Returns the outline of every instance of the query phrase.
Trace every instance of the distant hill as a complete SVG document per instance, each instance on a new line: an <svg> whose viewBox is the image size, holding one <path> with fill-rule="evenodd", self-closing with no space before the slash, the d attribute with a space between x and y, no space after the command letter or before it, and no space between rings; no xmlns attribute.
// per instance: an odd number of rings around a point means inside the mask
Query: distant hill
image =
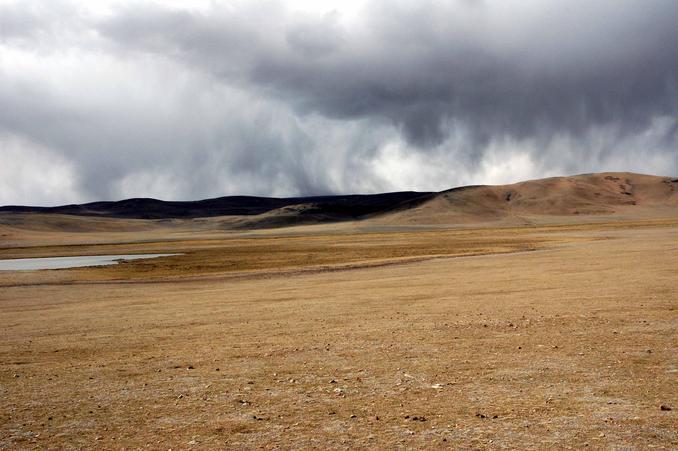
<svg viewBox="0 0 678 451"><path fill-rule="evenodd" d="M599 173L562 177L557 177L528 181L507 185L463 187L440 192L427 201L405 211L388 215L388 222L403 223L452 224L498 221L519 222L523 220L543 220L548 217L623 215L637 217L661 217L678 215L678 178L663 177L630 173Z"/></svg>
<svg viewBox="0 0 678 451"><path fill-rule="evenodd" d="M23 213L38 213L135 219L154 219L193 218L223 216L255 216L278 210L298 214L311 215L319 219L336 220L356 219L369 215L384 213L403 208L411 208L434 197L437 193L423 192L397 192L371 195L350 195L280 198L255 197L251 196L233 196L194 201L166 201L149 198L136 198L110 202L97 202L50 207L20 206L0 206L0 212Z"/></svg>
<svg viewBox="0 0 678 451"><path fill-rule="evenodd" d="M678 178L663 177L630 173L600 173L563 177L555 177L506 185L461 187L439 192L399 192L383 194L278 198L235 196L195 201L166 201L144 198L51 207L11 206L0 207L0 213L34 213L129 219L185 219L215 217L231 217L223 226L229 228L262 228L306 224L372 219L375 223L390 224L455 224L497 222L538 222L550 217L561 217L620 215L644 217L663 216L678 216Z"/></svg>

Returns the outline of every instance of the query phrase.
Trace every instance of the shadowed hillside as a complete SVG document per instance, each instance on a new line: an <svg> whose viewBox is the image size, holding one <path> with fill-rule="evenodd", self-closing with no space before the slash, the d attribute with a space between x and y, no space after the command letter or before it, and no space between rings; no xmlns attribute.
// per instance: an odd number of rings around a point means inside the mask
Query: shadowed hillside
<svg viewBox="0 0 678 451"><path fill-rule="evenodd" d="M246 196L233 196L195 201L165 201L148 198L136 198L112 202L98 202L51 207L15 206L0 207L0 212L27 213L51 213L65 215L110 217L111 218L147 219L193 218L220 216L255 216L274 211L296 216L307 216L315 221L325 221L355 219L368 215L387 212L401 208L409 208L431 199L436 193L408 192L398 192L369 195L318 196L313 197L273 198Z"/></svg>

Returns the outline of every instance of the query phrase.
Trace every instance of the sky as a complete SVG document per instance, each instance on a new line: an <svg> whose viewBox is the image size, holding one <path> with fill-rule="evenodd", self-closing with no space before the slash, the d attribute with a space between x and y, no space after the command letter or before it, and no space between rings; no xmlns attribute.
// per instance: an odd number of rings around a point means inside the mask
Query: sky
<svg viewBox="0 0 678 451"><path fill-rule="evenodd" d="M499 184L544 177L606 171L627 171L676 176L678 167L678 0L556 0L228 1L0 0L0 204L51 205L140 197L185 200L241 194L277 197L409 190L436 191L467 184Z"/></svg>

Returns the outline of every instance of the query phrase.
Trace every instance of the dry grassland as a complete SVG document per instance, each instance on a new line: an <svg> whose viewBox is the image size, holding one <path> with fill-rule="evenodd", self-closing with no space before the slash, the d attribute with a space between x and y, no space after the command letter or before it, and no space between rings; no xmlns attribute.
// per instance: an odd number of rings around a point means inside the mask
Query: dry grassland
<svg viewBox="0 0 678 451"><path fill-rule="evenodd" d="M193 232L181 226L131 231L105 230L80 233L6 228L0 258L60 255L179 252L185 255L125 263L115 267L0 273L0 448L169 449L329 448L334 449L582 449L677 449L678 440L678 222L669 220L515 228L367 231L353 224L240 234L208 230Z"/></svg>

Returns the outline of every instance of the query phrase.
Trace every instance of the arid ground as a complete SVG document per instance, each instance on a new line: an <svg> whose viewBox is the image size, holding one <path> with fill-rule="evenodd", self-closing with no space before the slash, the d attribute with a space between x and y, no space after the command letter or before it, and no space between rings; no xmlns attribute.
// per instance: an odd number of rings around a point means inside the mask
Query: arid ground
<svg viewBox="0 0 678 451"><path fill-rule="evenodd" d="M565 220L560 225L390 226L377 222L349 222L252 231L221 230L195 221L166 222L15 214L0 224L1 258L158 252L183 255L95 268L0 273L0 449L138 449L247 449L251 448L408 449L678 449L678 219Z"/></svg>

